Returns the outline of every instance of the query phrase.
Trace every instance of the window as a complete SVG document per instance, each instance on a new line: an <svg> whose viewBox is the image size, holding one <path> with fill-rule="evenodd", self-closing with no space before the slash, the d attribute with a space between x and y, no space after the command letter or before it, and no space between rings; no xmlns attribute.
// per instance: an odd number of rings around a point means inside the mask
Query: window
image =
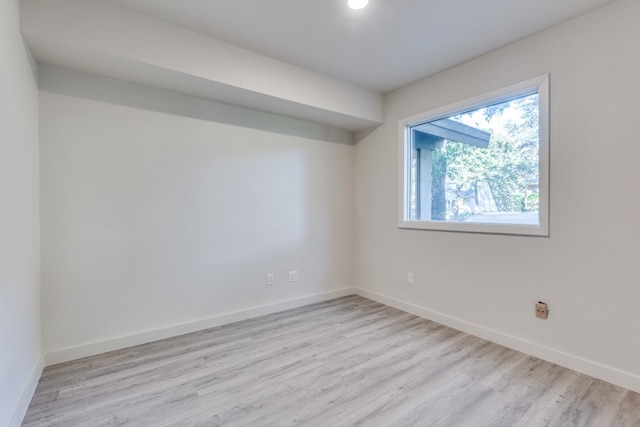
<svg viewBox="0 0 640 427"><path fill-rule="evenodd" d="M400 121L400 228L408 228L489 233L548 236L548 162L549 145L548 138L548 76L544 75L500 90Z"/></svg>

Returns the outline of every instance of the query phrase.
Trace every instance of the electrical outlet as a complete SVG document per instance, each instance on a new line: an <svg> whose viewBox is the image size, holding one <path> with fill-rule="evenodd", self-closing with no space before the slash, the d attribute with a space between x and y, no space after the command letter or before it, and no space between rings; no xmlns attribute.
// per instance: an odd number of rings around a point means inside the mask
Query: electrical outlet
<svg viewBox="0 0 640 427"><path fill-rule="evenodd" d="M266 285L269 286L273 285L274 283L274 277L273 273L267 273L266 276Z"/></svg>
<svg viewBox="0 0 640 427"><path fill-rule="evenodd" d="M547 319L548 317L548 307L546 303L540 301L536 303L536 317L543 319Z"/></svg>
<svg viewBox="0 0 640 427"><path fill-rule="evenodd" d="M299 275L297 270L293 271L289 271L288 276L288 282L292 283L293 282L298 282L299 278Z"/></svg>
<svg viewBox="0 0 640 427"><path fill-rule="evenodd" d="M413 272L409 272L407 275L407 283L411 285L414 285L415 283L415 279L414 274Z"/></svg>

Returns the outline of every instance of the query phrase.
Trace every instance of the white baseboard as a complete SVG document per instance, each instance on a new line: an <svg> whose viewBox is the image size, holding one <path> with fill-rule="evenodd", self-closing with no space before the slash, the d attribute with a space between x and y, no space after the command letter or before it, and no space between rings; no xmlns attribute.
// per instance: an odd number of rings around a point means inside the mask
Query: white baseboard
<svg viewBox="0 0 640 427"><path fill-rule="evenodd" d="M348 295L355 294L421 317L522 352L640 393L640 377L624 371L535 343L450 316L374 292L360 288L342 288L337 290L279 302L215 316L210 318L143 332L135 334L44 353L44 361L47 366L98 354L222 325ZM19 406L15 411L14 420L22 420L30 401L42 371L43 361L36 368ZM21 424L17 421L10 426Z"/></svg>
<svg viewBox="0 0 640 427"><path fill-rule="evenodd" d="M343 288L327 292L255 307L239 311L223 314L209 318L170 326L106 340L92 342L77 346L51 351L45 353L45 362L47 366L137 345L210 328L251 318L340 297L355 294L355 288Z"/></svg>
<svg viewBox="0 0 640 427"><path fill-rule="evenodd" d="M10 427L20 427L30 404L43 371L44 367L44 356L41 354L33 368L27 384L24 389L17 405L13 413L13 415L8 425Z"/></svg>
<svg viewBox="0 0 640 427"><path fill-rule="evenodd" d="M608 382L640 393L640 377L636 375L608 366L538 344L475 324L437 312L417 306L413 304L360 288L356 288L355 293L361 296L426 319L431 320L458 330L496 343L576 371Z"/></svg>

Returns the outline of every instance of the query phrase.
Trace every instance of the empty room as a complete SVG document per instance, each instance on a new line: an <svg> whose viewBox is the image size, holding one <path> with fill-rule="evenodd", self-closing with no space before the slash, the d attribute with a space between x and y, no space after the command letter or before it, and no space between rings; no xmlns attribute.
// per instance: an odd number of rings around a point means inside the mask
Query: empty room
<svg viewBox="0 0 640 427"><path fill-rule="evenodd" d="M304 0L6 0L0 3L1 116L0 137L0 426L640 426L640 166L640 2L636 0Z"/></svg>

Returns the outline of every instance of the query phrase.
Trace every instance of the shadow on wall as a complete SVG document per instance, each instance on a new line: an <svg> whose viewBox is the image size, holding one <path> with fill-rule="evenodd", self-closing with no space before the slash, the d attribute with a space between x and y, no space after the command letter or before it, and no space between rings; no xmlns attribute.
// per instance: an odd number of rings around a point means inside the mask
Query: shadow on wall
<svg viewBox="0 0 640 427"><path fill-rule="evenodd" d="M100 77L83 72L44 65L40 65L40 89L43 90L77 97L175 115L245 127L266 131L342 144L353 145L353 138L351 132L322 124L212 101L188 96L144 86Z"/></svg>

